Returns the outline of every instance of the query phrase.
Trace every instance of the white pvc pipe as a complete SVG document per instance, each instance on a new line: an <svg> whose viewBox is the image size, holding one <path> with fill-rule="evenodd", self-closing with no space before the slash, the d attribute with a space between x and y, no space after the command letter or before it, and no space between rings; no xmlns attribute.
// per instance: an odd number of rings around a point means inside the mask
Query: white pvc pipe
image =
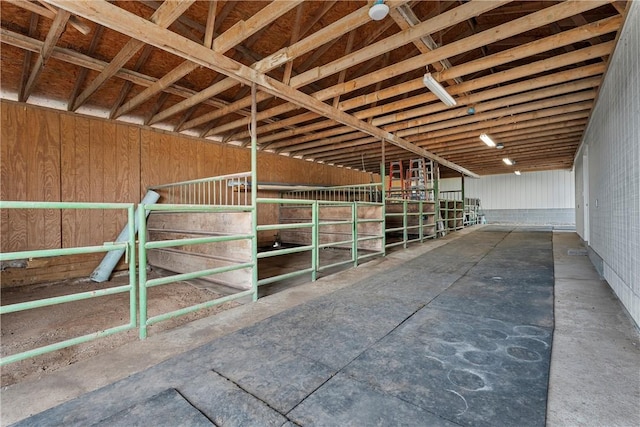
<svg viewBox="0 0 640 427"><path fill-rule="evenodd" d="M110 275L124 253L124 250L109 251L107 253L98 267L93 272L90 277L92 281L100 283L109 280ZM149 190L141 202L141 204L151 204L155 203L159 200L160 196L156 191ZM128 225L125 225L123 229L117 238L115 242L125 242L129 240L129 236ZM137 233L139 225L138 220L138 208L135 215L135 232ZM149 212L147 211L146 215L148 216Z"/></svg>

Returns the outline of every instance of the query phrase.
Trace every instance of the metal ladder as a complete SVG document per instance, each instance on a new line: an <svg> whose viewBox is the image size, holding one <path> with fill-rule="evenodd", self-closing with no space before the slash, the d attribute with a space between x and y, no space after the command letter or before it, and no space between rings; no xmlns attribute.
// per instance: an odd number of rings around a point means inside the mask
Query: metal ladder
<svg viewBox="0 0 640 427"><path fill-rule="evenodd" d="M391 161L389 168L389 174L387 182L387 197L402 198L405 191L406 185L404 177L404 171L402 161Z"/></svg>

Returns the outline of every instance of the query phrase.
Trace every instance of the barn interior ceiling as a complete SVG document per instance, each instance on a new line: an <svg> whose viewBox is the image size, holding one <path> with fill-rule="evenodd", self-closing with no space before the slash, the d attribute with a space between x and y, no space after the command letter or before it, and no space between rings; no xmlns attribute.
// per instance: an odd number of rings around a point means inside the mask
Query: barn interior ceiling
<svg viewBox="0 0 640 427"><path fill-rule="evenodd" d="M238 146L248 146L252 83L258 86L258 150L378 173L383 153L387 162L426 156L446 166L442 175L480 175L571 168L628 5L626 1L578 0L556 1L384 1L390 12L382 20L372 20L368 12L374 1L246 1L142 0L138 1L74 0L3 0L0 4L1 26L1 94L5 98L140 124ZM445 104L425 84L424 77L428 72L456 102L452 107ZM487 133L501 148L489 147L478 137ZM501 159L509 158L516 163L510 166Z"/></svg>

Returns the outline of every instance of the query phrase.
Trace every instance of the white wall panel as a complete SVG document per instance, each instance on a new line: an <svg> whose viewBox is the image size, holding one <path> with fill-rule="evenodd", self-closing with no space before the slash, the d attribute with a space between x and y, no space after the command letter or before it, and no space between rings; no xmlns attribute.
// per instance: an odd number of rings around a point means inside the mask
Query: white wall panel
<svg viewBox="0 0 640 427"><path fill-rule="evenodd" d="M461 176L456 178L446 178L440 179L439 184L439 191L460 191L462 188L462 180Z"/></svg>
<svg viewBox="0 0 640 427"><path fill-rule="evenodd" d="M640 324L640 109L640 2L636 1L631 3L627 18L604 80L599 92L598 99L586 131L576 164L588 171L588 200L581 201L588 209L589 245L602 260L604 276L637 323ZM581 155L588 149L588 165L580 164Z"/></svg>
<svg viewBox="0 0 640 427"><path fill-rule="evenodd" d="M465 178L465 193L466 197L480 198L483 209L555 209L574 208L575 201L574 184L574 175L573 171L556 170L552 171L524 173L520 176L514 174L485 176L479 179Z"/></svg>

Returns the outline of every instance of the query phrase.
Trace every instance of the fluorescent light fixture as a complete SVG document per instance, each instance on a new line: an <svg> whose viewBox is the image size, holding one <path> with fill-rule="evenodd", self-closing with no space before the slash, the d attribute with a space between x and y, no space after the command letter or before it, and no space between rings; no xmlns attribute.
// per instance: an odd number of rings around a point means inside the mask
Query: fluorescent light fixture
<svg viewBox="0 0 640 427"><path fill-rule="evenodd" d="M370 8L368 13L371 19L375 21L379 21L383 19L388 15L389 11L389 7L385 4L384 5L384 0L376 0L374 4Z"/></svg>
<svg viewBox="0 0 640 427"><path fill-rule="evenodd" d="M484 133L479 136L479 137L487 146L491 147L495 147L496 146L495 142L486 134Z"/></svg>
<svg viewBox="0 0 640 427"><path fill-rule="evenodd" d="M519 176L521 175L521 172L518 170L517 169L514 173Z"/></svg>
<svg viewBox="0 0 640 427"><path fill-rule="evenodd" d="M457 105L455 99L447 92L443 86L432 77L431 73L426 73L423 78L423 82L428 89L433 93L445 104L450 107Z"/></svg>
<svg viewBox="0 0 640 427"><path fill-rule="evenodd" d="M502 159L505 164L510 166L514 164L515 162L514 163L511 159L507 158L504 158Z"/></svg>

